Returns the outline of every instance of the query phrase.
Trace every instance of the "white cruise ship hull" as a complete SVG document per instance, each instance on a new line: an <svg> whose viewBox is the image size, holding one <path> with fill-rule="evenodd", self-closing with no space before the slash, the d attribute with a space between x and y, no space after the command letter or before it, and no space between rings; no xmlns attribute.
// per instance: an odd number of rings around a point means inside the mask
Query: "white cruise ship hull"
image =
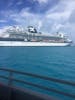
<svg viewBox="0 0 75 100"><path fill-rule="evenodd" d="M69 46L71 44L69 43L55 43L43 42L24 42L20 41L22 42L16 41L0 41L0 46Z"/></svg>

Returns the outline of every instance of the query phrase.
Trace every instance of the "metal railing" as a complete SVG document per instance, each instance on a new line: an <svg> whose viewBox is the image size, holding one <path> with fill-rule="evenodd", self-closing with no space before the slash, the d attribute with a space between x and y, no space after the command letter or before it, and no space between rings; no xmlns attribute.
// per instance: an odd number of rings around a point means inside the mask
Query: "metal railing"
<svg viewBox="0 0 75 100"><path fill-rule="evenodd" d="M23 83L27 85L31 86L42 89L46 91L48 91L60 94L66 96L70 97L75 98L75 94L69 93L63 91L57 90L59 89L52 88L45 86L37 84L23 80L18 79L14 78L13 79L13 74L16 74L23 75L35 78L40 79L47 81L58 83L67 85L72 86L75 88L75 82L65 81L67 80L62 80L50 77L43 76L39 75L26 72L22 72L14 70L4 68L0 68L0 70L4 71L9 72L9 76L1 75L0 74L0 78L7 79L8 81L8 85L12 87L12 83L13 81L16 82Z"/></svg>

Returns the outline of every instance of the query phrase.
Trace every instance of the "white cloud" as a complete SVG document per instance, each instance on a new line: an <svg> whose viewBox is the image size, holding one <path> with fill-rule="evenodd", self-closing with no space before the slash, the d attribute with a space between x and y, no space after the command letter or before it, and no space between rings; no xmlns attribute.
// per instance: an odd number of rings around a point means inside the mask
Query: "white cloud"
<svg viewBox="0 0 75 100"><path fill-rule="evenodd" d="M72 31L73 34L71 35L75 37L74 33L73 32L75 32L75 27L74 29L75 24L73 23L72 25L69 21L71 15L71 13L72 15L75 10L75 0L60 0L60 2L54 7L48 11L44 14L43 15L41 14L36 14L28 12L30 11L30 8L23 8L20 13L8 11L7 14L5 12L5 15L10 15L9 16L9 18L17 22L18 24L23 26L24 27L28 27L26 26L32 25L38 28L40 32L41 29L43 31L44 29L44 32L50 32L48 33L52 32L53 33L58 31L62 31L68 33L66 32L70 32ZM40 3L45 3L49 1L47 0L35 0L38 1Z"/></svg>
<svg viewBox="0 0 75 100"><path fill-rule="evenodd" d="M43 25L43 24L41 20L39 20L38 23L38 30L40 30Z"/></svg>
<svg viewBox="0 0 75 100"><path fill-rule="evenodd" d="M5 20L0 20L0 23L4 23L8 21Z"/></svg>
<svg viewBox="0 0 75 100"><path fill-rule="evenodd" d="M26 25L24 26L31 25L38 26L38 29L43 28L45 26L49 28L50 25L50 28L53 28L49 30L47 29L45 29L49 31L47 32L52 32L54 30L55 31L56 29L56 31L60 29L60 28L64 26L65 23L67 23L71 15L71 14L75 8L74 4L75 6L75 1L73 0L68 0L68 3L67 0L65 1L66 0L61 0L55 7L48 11L47 12L46 14L42 15L38 14L34 14L29 12L30 8L23 8L20 13L14 13L10 14L10 17L15 21L22 25ZM53 24L48 23L50 22ZM40 1L43 2L45 1ZM46 1L47 3L47 0ZM61 9L62 8L64 9ZM45 24L42 24L43 23Z"/></svg>
<svg viewBox="0 0 75 100"><path fill-rule="evenodd" d="M34 26L38 26L40 29L41 25L41 21L40 20L41 16L37 14L33 14L29 12L29 8L24 8L26 9L22 9L20 13L12 13L10 16L10 18L17 22L17 23L22 25L25 26L33 25Z"/></svg>
<svg viewBox="0 0 75 100"><path fill-rule="evenodd" d="M32 1L36 1L40 4L44 3L44 4L49 2L47 1L49 0L34 0Z"/></svg>
<svg viewBox="0 0 75 100"><path fill-rule="evenodd" d="M58 13L60 12L51 13L46 15L47 18L52 19L55 21L63 21L68 20L71 14L71 12L67 11L63 11L65 12L62 12Z"/></svg>
<svg viewBox="0 0 75 100"><path fill-rule="evenodd" d="M4 33L4 29L0 29L0 34Z"/></svg>
<svg viewBox="0 0 75 100"><path fill-rule="evenodd" d="M0 34L3 34L5 31L6 33L6 31L9 27L10 26L5 26L1 28L0 29Z"/></svg>
<svg viewBox="0 0 75 100"><path fill-rule="evenodd" d="M68 20L72 13L75 8L75 1L73 0L62 0L57 4L59 5L57 5L52 9L48 11L46 17L51 19L58 20L62 20L60 21L64 20Z"/></svg>
<svg viewBox="0 0 75 100"><path fill-rule="evenodd" d="M10 7L13 5L14 0L11 0L8 4L7 6Z"/></svg>
<svg viewBox="0 0 75 100"><path fill-rule="evenodd" d="M75 0L60 0L60 2L53 8L48 11L47 10L46 17L48 20L52 20L53 22L51 30L51 32L62 31L68 33L72 33L72 37L74 41L75 39L74 40L75 37L75 33L74 35L75 31L75 26L74 28L75 24L75 23L72 23L69 21L71 17L71 13L72 15L74 13L75 15ZM74 20L73 18L72 20Z"/></svg>
<svg viewBox="0 0 75 100"><path fill-rule="evenodd" d="M18 5L20 5L24 2L22 1L23 0L19 1L15 4Z"/></svg>

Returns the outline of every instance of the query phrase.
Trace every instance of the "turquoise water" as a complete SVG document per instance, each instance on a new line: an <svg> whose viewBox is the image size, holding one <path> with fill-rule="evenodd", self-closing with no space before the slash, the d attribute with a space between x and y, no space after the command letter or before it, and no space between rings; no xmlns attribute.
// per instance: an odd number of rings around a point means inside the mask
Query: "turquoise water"
<svg viewBox="0 0 75 100"><path fill-rule="evenodd" d="M60 79L68 80L70 81L74 81L75 83L75 47L0 47L0 67L2 67L14 69L22 71L35 73L46 76L54 77ZM68 88L74 91L73 92L75 95L75 91L74 88ZM64 85L64 89L66 88ZM63 91L63 87L61 87L62 89ZM62 100L66 100L65 98ZM71 100L71 98L69 99Z"/></svg>

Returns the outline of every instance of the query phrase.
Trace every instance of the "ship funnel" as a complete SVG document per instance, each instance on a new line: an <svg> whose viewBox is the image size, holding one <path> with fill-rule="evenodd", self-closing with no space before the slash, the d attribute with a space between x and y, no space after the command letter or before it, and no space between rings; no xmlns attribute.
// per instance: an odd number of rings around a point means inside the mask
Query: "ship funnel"
<svg viewBox="0 0 75 100"><path fill-rule="evenodd" d="M33 33L37 33L36 27L35 29L33 26L28 26L28 32Z"/></svg>

